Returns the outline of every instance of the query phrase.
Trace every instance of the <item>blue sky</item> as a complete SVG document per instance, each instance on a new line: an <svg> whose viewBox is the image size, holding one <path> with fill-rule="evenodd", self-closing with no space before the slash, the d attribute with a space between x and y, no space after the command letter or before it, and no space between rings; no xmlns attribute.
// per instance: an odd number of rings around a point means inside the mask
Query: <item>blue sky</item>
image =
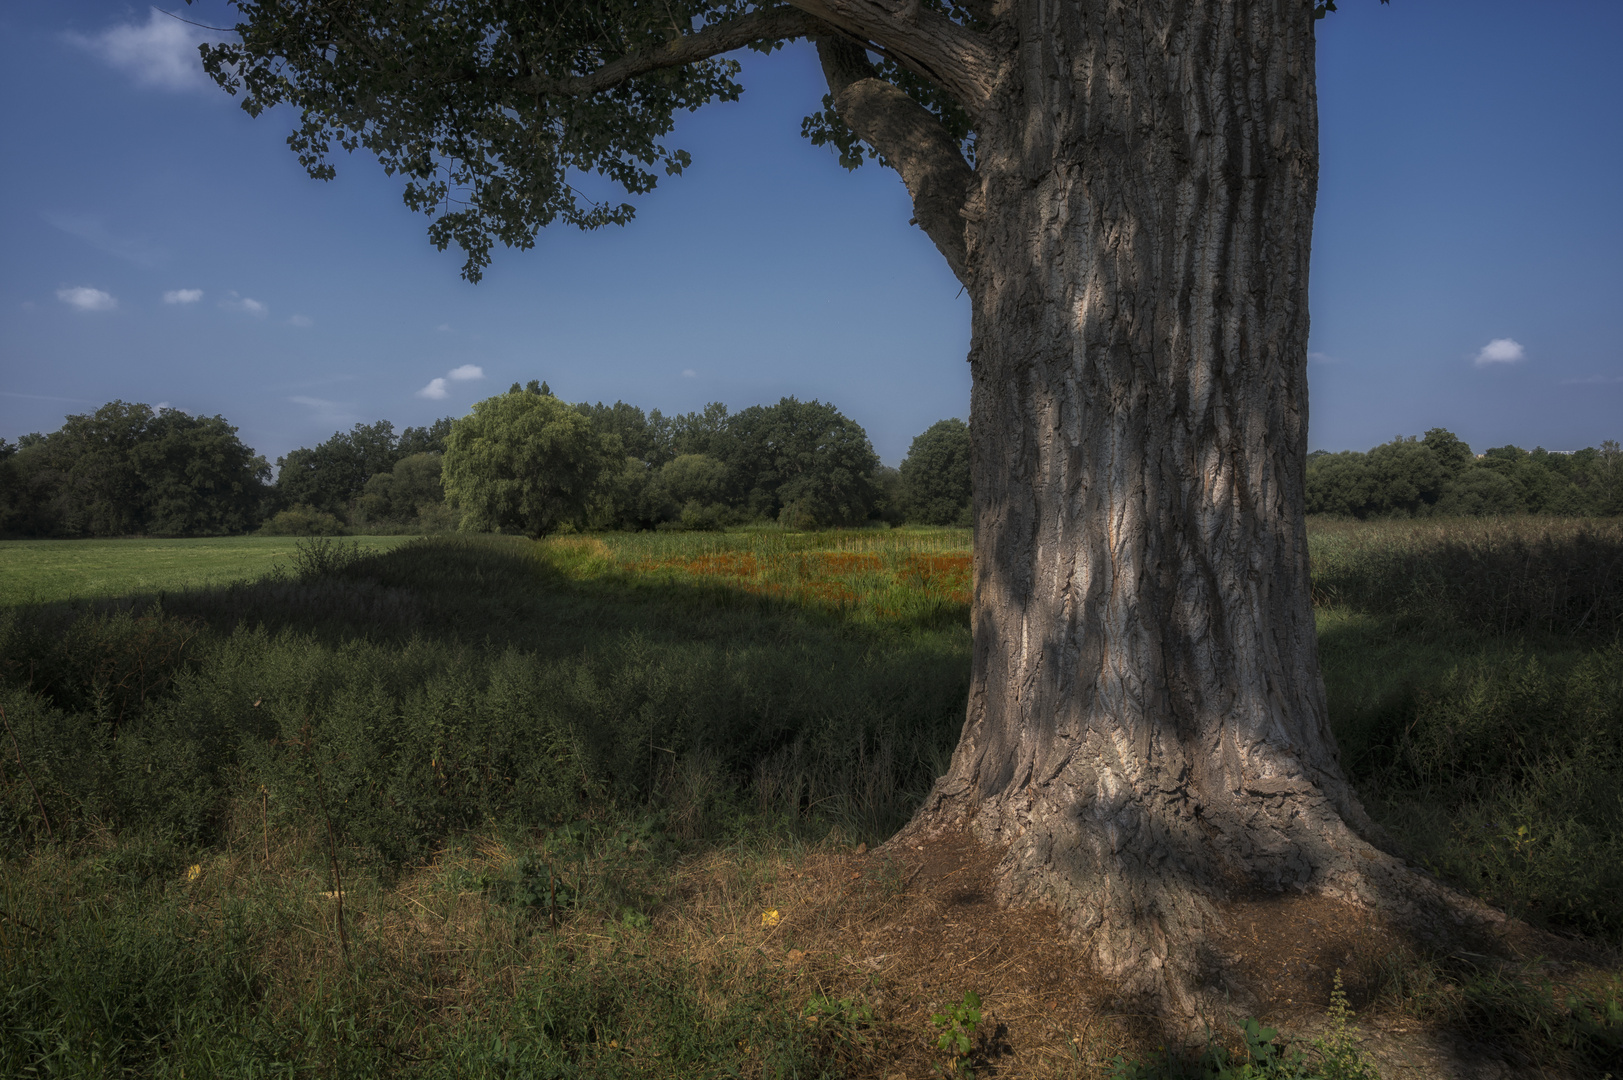
<svg viewBox="0 0 1623 1080"><path fill-rule="evenodd" d="M391 180L363 154L340 160L336 181L309 181L283 143L291 114L248 118L196 68L194 30L136 3L60 0L0 8L0 134L12 165L0 175L0 438L47 429L116 397L224 415L269 459L360 421L390 418L400 427L454 414L514 381L542 378L569 400L623 400L672 413L720 400L735 408L792 395L830 401L865 426L885 461L899 463L912 437L939 418L967 414L968 305L937 253L915 228L899 180L871 164L852 175L798 133L823 91L809 47L745 58L745 98L684 117L673 141L693 152L694 167L641 200L632 226L589 234L550 230L531 252L502 251L479 286L459 280L460 254L435 252ZM1312 446L1353 450L1445 425L1479 449L1506 443L1566 450L1623 436L1623 71L1623 6L1607 0L1348 0L1320 27L1321 187L1313 263ZM168 10L217 26L233 21L223 2L167 3Z"/></svg>

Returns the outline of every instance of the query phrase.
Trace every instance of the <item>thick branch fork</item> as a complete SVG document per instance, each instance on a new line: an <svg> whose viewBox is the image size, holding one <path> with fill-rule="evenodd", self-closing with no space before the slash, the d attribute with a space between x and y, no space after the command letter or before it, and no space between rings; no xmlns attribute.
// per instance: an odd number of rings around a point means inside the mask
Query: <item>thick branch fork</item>
<svg viewBox="0 0 1623 1080"><path fill-rule="evenodd" d="M916 0L885 3L874 0L795 0L790 4L763 9L701 28L656 48L628 55L554 88L572 95L586 95L613 88L631 78L656 70L693 63L758 42L826 35L834 31L879 48L916 73L935 82L952 95L973 116L980 114L990 97L996 66L993 50L983 36L936 13L920 10Z"/></svg>
<svg viewBox="0 0 1623 1080"><path fill-rule="evenodd" d="M943 87L973 117L980 118L990 100L998 66L996 52L984 36L937 13L921 10L917 0L898 0L888 3L877 0L791 0L793 6L861 41L872 42L905 67Z"/></svg>

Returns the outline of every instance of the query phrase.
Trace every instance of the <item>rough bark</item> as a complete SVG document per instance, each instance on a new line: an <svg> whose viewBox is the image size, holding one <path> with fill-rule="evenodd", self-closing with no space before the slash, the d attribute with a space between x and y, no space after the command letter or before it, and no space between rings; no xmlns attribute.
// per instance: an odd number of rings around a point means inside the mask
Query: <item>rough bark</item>
<svg viewBox="0 0 1623 1080"><path fill-rule="evenodd" d="M1363 902L1409 903L1417 893L1440 893L1360 837L1371 826L1339 767L1318 669L1303 510L1307 423L1308 262L1318 169L1312 9L1300 0L1007 0L993 31L1014 42L980 122L976 182L965 212L972 334L975 517L972 687L966 724L951 767L902 842L959 825L1008 850L1000 869L1004 900L1048 904L1066 913L1101 970L1181 1013L1194 1014L1217 964L1207 944L1223 897L1302 889Z"/></svg>

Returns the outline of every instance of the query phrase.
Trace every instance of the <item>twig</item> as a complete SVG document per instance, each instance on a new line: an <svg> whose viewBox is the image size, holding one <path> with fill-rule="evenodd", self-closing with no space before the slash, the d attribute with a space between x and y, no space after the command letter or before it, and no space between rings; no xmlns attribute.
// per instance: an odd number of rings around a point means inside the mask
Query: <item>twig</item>
<svg viewBox="0 0 1623 1080"><path fill-rule="evenodd" d="M6 715L4 708L0 705L0 722L4 725L13 745L17 763L25 778L40 810L45 825L48 841L54 842L54 836L49 817L44 804L23 761L18 741Z"/></svg>

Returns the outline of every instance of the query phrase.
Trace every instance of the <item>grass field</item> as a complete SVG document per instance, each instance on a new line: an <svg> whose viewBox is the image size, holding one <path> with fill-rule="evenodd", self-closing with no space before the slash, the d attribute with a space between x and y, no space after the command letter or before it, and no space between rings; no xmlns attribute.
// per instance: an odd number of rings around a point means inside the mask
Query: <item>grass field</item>
<svg viewBox="0 0 1623 1080"><path fill-rule="evenodd" d="M172 542L109 548L108 567L78 594L49 568L76 562L81 543L0 547L9 594L52 598L0 611L0 933L0 1075L923 1076L953 1063L935 1048L943 1007L979 988L1014 1044L998 1062L1001 1075L1106 1077L1113 1057L1153 1051L1157 1035L1091 998L1052 999L976 957L907 970L860 962L872 929L906 920L918 941L941 933L942 918L894 865L855 855L904 823L957 741L968 683L968 532L913 529L846 533L613 534L535 542L499 537L325 541ZM1325 683L1344 760L1373 813L1414 858L1474 893L1563 935L1585 934L1599 957L1623 941L1623 527L1530 521L1311 527ZM1463 1039L1549 1076L1623 1074L1623 1011L1613 967L1511 968L1413 948L1361 956L1346 972L1355 1005L1394 1026ZM208 563L207 587L182 577L189 558Z"/></svg>
<svg viewBox="0 0 1623 1080"><path fill-rule="evenodd" d="M202 587L253 579L270 572L275 565L292 561L296 538L246 536L191 539L43 540L0 541L0 607L26 603L40 603ZM407 541L409 537L366 537L362 546L384 551Z"/></svg>

